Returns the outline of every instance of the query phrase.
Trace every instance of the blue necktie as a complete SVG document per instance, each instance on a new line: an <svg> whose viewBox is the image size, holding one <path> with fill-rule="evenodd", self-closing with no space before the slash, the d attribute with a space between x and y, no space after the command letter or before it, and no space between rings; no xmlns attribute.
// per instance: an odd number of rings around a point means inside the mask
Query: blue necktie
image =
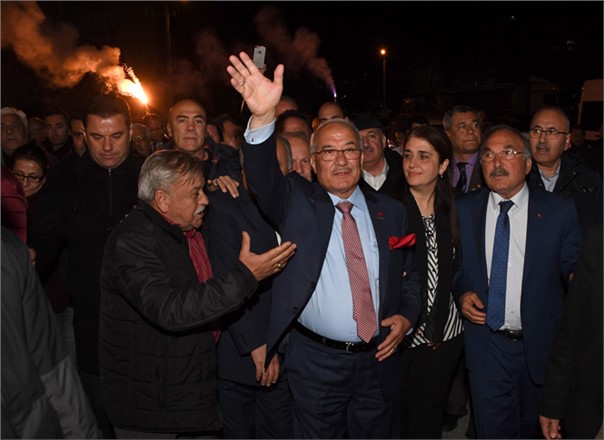
<svg viewBox="0 0 604 440"><path fill-rule="evenodd" d="M500 213L497 219L496 226L491 269L488 299L488 307L486 321L488 326L494 331L499 330L504 323L505 319L505 307L506 289L507 269L509 249L510 229L508 212L514 203L511 201L502 201L499 203L500 209Z"/></svg>

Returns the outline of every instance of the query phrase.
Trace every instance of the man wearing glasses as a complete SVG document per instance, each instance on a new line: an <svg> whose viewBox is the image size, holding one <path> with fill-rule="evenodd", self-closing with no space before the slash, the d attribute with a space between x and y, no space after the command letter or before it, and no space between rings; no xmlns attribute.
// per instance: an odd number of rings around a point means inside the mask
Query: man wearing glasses
<svg viewBox="0 0 604 440"><path fill-rule="evenodd" d="M285 358L294 411L294 438L400 438L399 395L400 356L397 348L418 317L420 306L418 277L409 247L404 245L407 219L404 205L382 194L362 190L358 185L362 175L362 142L359 130L347 119L330 119L319 127L311 139L311 165L317 176L317 182L310 182L295 173L283 176L276 160L274 131L276 107L282 92L284 65L276 66L273 82L264 76L244 52L239 57L231 56L227 70L231 77L231 85L242 95L252 115L244 136L245 169L251 186L263 211L277 227L284 240L296 240L297 252L273 283L273 296L268 337L268 360L273 355L279 343L289 334ZM364 309L357 314L359 302L363 303ZM358 240L350 247L348 239Z"/></svg>
<svg viewBox="0 0 604 440"><path fill-rule="evenodd" d="M540 433L538 418L540 399L548 359L560 321L568 278L580 254L581 234L574 203L564 197L528 187L525 180L532 166L528 141L521 132L509 126L500 125L491 128L481 145L480 160L487 187L456 199L460 233L461 261L452 290L464 318L465 351L477 438L538 438Z"/></svg>
<svg viewBox="0 0 604 440"><path fill-rule="evenodd" d="M560 108L549 106L539 109L533 116L529 131L529 139L533 165L530 173L527 178L530 187L544 189L550 192L559 193L572 198L576 205L583 234L587 232L590 226L602 220L602 180L597 172L587 167L581 158L569 151L571 144L570 122L568 117Z"/></svg>

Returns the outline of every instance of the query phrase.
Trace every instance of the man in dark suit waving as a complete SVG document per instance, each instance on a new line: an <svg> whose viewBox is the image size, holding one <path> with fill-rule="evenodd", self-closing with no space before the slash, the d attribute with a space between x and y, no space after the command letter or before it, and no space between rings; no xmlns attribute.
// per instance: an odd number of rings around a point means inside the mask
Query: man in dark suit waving
<svg viewBox="0 0 604 440"><path fill-rule="evenodd" d="M538 419L540 397L548 358L561 320L566 283L580 252L581 234L576 208L570 199L542 191L529 190L524 180L531 167L529 144L523 134L509 126L494 126L481 144L480 159L487 187L457 199L462 260L453 292L459 301L464 318L466 359L469 376L477 438L537 438L540 434Z"/></svg>
<svg viewBox="0 0 604 440"><path fill-rule="evenodd" d="M394 429L398 422L397 392L400 363L397 348L416 320L419 312L419 280L410 250L405 248L406 218L404 205L380 194L364 192L357 186L362 174L362 146L359 131L346 119L332 119L318 128L311 141L311 164L317 176L317 182L309 182L295 173L283 177L276 161L274 129L275 109L282 92L284 66L279 64L272 81L264 77L244 52L239 57L231 56L228 68L232 85L243 97L252 114L245 135L244 153L247 176L261 208L276 226L284 240L298 240L297 255L274 281L268 341L268 357L272 355L285 336L289 334L285 360L294 404L294 438L384 438L399 434ZM361 264L352 264L347 234L350 217L354 218L361 239L353 251L361 251ZM361 283L366 296L363 310L358 309L357 287ZM353 266L364 272L364 282L354 282Z"/></svg>

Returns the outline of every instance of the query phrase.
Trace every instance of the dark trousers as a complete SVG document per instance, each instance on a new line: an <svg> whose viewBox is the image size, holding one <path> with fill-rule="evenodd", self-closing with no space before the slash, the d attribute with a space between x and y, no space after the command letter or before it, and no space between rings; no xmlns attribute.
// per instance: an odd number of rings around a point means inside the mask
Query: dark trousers
<svg viewBox="0 0 604 440"><path fill-rule="evenodd" d="M105 439L114 439L116 438L113 427L109 420L108 416L105 409L104 401L102 396L100 376L95 375L95 374L80 370L80 377L83 388L87 396L95 415L99 429L101 430Z"/></svg>
<svg viewBox="0 0 604 440"><path fill-rule="evenodd" d="M222 379L218 379L218 401L223 420L224 428L223 427L224 438L231 439L264 439L277 438L284 439L293 437L292 412L291 397L287 380L287 371L284 365L281 365L281 373L276 384L268 387L246 385Z"/></svg>
<svg viewBox="0 0 604 440"><path fill-rule="evenodd" d="M485 360L481 371L469 371L469 379L477 438L488 439L541 438L538 419L541 388L530 377L526 360L523 341L512 340L502 335L494 334L490 338Z"/></svg>
<svg viewBox="0 0 604 440"><path fill-rule="evenodd" d="M403 364L401 382L402 412L402 432L403 438L440 438L443 419L446 410L449 387L462 351L464 342L462 333L456 337L440 344L436 350L425 345L405 349L402 354Z"/></svg>
<svg viewBox="0 0 604 440"><path fill-rule="evenodd" d="M294 438L321 438L325 439L346 438L390 438L393 429L395 402L385 400L381 391L377 373L377 362L374 349L364 353L348 353L343 350L327 347L300 334L297 330L293 329L290 334L290 338L287 348L286 362L288 373L288 380L292 394L294 411Z"/></svg>

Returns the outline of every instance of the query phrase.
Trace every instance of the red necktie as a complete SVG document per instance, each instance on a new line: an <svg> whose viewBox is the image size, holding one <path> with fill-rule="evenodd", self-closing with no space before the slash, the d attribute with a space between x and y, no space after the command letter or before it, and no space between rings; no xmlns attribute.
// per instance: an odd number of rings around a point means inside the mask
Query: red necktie
<svg viewBox="0 0 604 440"><path fill-rule="evenodd" d="M352 292L353 306L353 317L357 323L357 334L363 341L368 342L371 340L377 329L376 314L372 299L368 273L358 230L354 219L350 214L353 204L346 201L342 201L335 206L343 213L342 232L346 262Z"/></svg>

